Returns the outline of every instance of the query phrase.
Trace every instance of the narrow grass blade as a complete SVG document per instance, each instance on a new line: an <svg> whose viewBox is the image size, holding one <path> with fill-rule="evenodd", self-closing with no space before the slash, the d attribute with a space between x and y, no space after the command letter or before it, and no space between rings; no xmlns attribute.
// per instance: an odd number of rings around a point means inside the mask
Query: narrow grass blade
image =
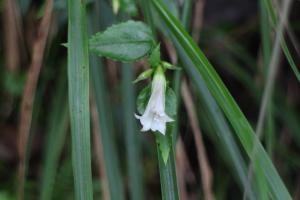
<svg viewBox="0 0 300 200"><path fill-rule="evenodd" d="M95 56L91 56L90 60L91 64L91 83L94 91L99 119L99 122L101 135L100 135L102 143L104 158L104 164L107 177L108 181L108 186L111 200L121 200L125 199L124 187L120 170L119 157L118 157L116 145L114 139L113 126L113 122L111 110L112 110L107 89L104 66L101 59L100 59ZM108 24L108 20L104 20L98 16L103 12L108 12L105 6L104 2L100 2L96 1L95 4L94 9L91 9L89 13L89 27L91 34L103 28L100 24Z"/></svg>
<svg viewBox="0 0 300 200"><path fill-rule="evenodd" d="M209 91L201 75L196 70L194 65L188 57L188 56L184 50L177 48L181 60L186 71L191 78L194 83L199 95L201 102L202 113L207 123L203 124L210 124L213 131L217 137L211 137L215 142L220 141L220 152L221 152L228 156L228 160L230 160L230 166L232 166L233 174L237 174L236 179L240 183L242 191L247 185L247 173L246 166L245 162L235 141L232 131L220 109L213 97ZM254 191L250 190L248 195L247 193L249 199L255 199ZM179 44L175 43L175 46L179 46Z"/></svg>
<svg viewBox="0 0 300 200"><path fill-rule="evenodd" d="M249 156L251 155L254 144L256 144L258 148L256 158L254 161L255 167L262 169L265 176L268 181L268 185L273 198L278 199L291 199L291 197L266 152L256 137L252 128L226 87L212 66L207 59L184 29L178 20L168 12L159 0L152 0L155 9L161 18L165 23L172 34L176 39L180 45L186 52L196 68L195 71L203 76L203 78L208 88L229 120L243 147Z"/></svg>
<svg viewBox="0 0 300 200"><path fill-rule="evenodd" d="M140 150L141 152L140 143L140 135L137 130L136 119L134 118L135 106L135 97L134 86L132 82L133 80L133 66L129 64L123 64L122 69L122 89L123 105L124 111L123 109L124 129L124 137L126 142L127 160L127 168L129 180L130 199L135 200L143 200L144 198L142 175L141 167L141 163Z"/></svg>
<svg viewBox="0 0 300 200"><path fill-rule="evenodd" d="M104 157L105 165L105 169L107 173L108 182L111 200L123 200L125 196L124 197L124 192L122 179L120 171L120 167L115 143L114 140L112 128L113 124L112 123L111 108L105 82L103 66L101 62L94 57L92 57L91 62L91 72L92 82L94 90L99 118L99 122L101 131L101 135Z"/></svg>
<svg viewBox="0 0 300 200"><path fill-rule="evenodd" d="M242 191L247 185L247 174L245 161L242 157L234 138L233 137L233 133L228 125L226 120L219 107L211 95L204 81L200 74L195 71L195 67L189 58L185 51L180 48L178 42L172 38L171 34L171 38L174 42L179 54L180 60L180 66L186 66L186 71L192 78L194 82L199 93L199 96L201 100L201 113L206 117L202 119L206 122L203 124L211 124L209 133L214 133L217 135L209 135L218 147L220 141L219 153L220 151L224 157L226 156L229 166L233 170L233 174L240 186ZM180 77L180 72L176 72L174 79L173 86L175 93L177 94L179 93ZM184 24L185 27L188 27L188 17L184 17L189 15L188 8L191 7L192 1L188 0L190 1L185 1L185 4L191 4L185 6L186 8L183 13ZM249 199L255 199L254 193L251 188L247 195ZM174 137L177 133L177 124L173 130ZM169 32L164 33L169 35ZM175 140L175 136L173 139Z"/></svg>
<svg viewBox="0 0 300 200"><path fill-rule="evenodd" d="M70 118L72 137L72 159L75 188L75 195L77 200L89 200L93 199L93 194L91 170L90 135L90 123L89 100L89 66L88 43L86 21L86 15L85 0L68 0L68 13L69 17L68 26L68 75L69 97Z"/></svg>
<svg viewBox="0 0 300 200"><path fill-rule="evenodd" d="M281 36L281 47L286 57L286 58L290 65L298 81L300 81L300 73L289 50L286 42L283 36ZM261 0L264 4L265 5L268 12L268 14L270 18L275 31L277 30L277 26L279 26L279 21L280 21L277 15L276 14L272 1L273 0Z"/></svg>
<svg viewBox="0 0 300 200"><path fill-rule="evenodd" d="M267 70L267 66L269 66L271 54L271 32L270 27L269 20L266 7L265 6L261 0L260 3L260 15L261 33L263 61L263 65L264 77L266 77ZM265 135L267 146L267 150L270 156L271 154L272 156L272 152L274 140L274 132L275 126L274 128L273 109L272 104L269 104L267 114L266 135Z"/></svg>
<svg viewBox="0 0 300 200"><path fill-rule="evenodd" d="M45 142L46 142L46 151L44 155L44 162L41 183L41 189L40 200L48 200L52 199L52 193L58 166L59 159L64 144L67 131L69 117L67 99L66 90L67 92L66 81L65 77L66 73L61 73L61 76L56 88L55 98L54 99L51 107L52 112L50 114L49 118L49 122L47 130L48 130Z"/></svg>

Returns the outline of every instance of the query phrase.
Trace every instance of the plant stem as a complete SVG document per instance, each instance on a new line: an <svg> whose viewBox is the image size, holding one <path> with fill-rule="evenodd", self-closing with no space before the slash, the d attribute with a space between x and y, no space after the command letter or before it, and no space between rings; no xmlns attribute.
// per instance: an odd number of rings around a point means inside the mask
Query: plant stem
<svg viewBox="0 0 300 200"><path fill-rule="evenodd" d="M89 200L93 199L92 186L91 164L90 141L90 122L89 99L89 65L88 44L86 20L85 0L68 0L68 11L69 15L68 28L68 77L70 118L72 137L72 159L74 179L75 189L75 196L77 200Z"/></svg>
<svg viewBox="0 0 300 200"><path fill-rule="evenodd" d="M157 144L157 149L159 165L160 178L161 186L162 200L177 200L179 199L178 194L177 182L175 166L175 162L174 149L172 139L172 137L170 137L170 133L172 133L172 131L173 127L168 127L167 130L166 135L163 137L169 137L170 145L171 143L170 150L170 151L167 163L165 164L163 160L158 141L156 142ZM159 134L161 133L156 133Z"/></svg>

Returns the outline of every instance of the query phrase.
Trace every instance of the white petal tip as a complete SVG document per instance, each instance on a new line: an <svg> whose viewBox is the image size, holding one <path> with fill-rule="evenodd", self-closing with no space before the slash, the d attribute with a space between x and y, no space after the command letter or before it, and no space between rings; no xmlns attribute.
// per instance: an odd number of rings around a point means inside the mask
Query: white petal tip
<svg viewBox="0 0 300 200"><path fill-rule="evenodd" d="M138 115L136 115L138 114L134 114L135 118L140 119L142 117Z"/></svg>

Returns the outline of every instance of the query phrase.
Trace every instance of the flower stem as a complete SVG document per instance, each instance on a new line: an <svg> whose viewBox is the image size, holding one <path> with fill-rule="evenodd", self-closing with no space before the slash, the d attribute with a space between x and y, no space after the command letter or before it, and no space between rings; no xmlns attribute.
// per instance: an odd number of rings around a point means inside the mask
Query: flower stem
<svg viewBox="0 0 300 200"><path fill-rule="evenodd" d="M166 135L163 137L168 137L170 146L170 151L168 159L166 163L164 162L162 154L159 145L158 138L156 138L157 149L159 165L160 178L161 186L162 200L178 200L179 198L178 191L176 174L175 165L175 158L173 145L172 138L170 135L173 131L173 126L172 128L168 127L167 130Z"/></svg>

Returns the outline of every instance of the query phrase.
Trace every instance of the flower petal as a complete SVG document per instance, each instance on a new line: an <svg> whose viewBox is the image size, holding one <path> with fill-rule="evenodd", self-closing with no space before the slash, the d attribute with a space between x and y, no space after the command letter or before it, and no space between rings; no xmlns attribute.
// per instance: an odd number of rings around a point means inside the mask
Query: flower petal
<svg viewBox="0 0 300 200"><path fill-rule="evenodd" d="M153 118L152 120L151 116L142 116L140 119L140 121L143 127L141 131L146 131L150 130L153 122Z"/></svg>
<svg viewBox="0 0 300 200"><path fill-rule="evenodd" d="M139 119L143 116L140 116L136 114L134 114L135 118Z"/></svg>
<svg viewBox="0 0 300 200"><path fill-rule="evenodd" d="M166 130L166 126L165 122L159 122L161 123L157 123L156 127L159 132L164 135L165 135Z"/></svg>
<svg viewBox="0 0 300 200"><path fill-rule="evenodd" d="M175 120L171 118L166 114L163 116L163 120L166 122L172 122Z"/></svg>

